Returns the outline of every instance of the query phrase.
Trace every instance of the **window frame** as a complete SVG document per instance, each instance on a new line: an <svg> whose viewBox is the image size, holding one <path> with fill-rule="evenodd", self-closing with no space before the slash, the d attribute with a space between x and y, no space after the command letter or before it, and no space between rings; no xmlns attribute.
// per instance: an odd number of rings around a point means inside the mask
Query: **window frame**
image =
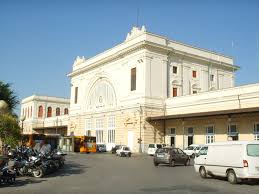
<svg viewBox="0 0 259 194"><path fill-rule="evenodd" d="M47 118L53 117L52 116L52 107L50 106L48 107L47 108Z"/></svg>
<svg viewBox="0 0 259 194"><path fill-rule="evenodd" d="M196 79L198 77L197 74L197 70L192 70L192 78Z"/></svg>
<svg viewBox="0 0 259 194"><path fill-rule="evenodd" d="M213 82L214 82L215 78L215 75L214 74L210 74L210 81Z"/></svg>
<svg viewBox="0 0 259 194"><path fill-rule="evenodd" d="M74 104L77 104L78 102L78 87L75 87L74 96Z"/></svg>
<svg viewBox="0 0 259 194"><path fill-rule="evenodd" d="M134 68L131 68L130 75L131 73L130 82L130 91L136 91L137 83L137 71L136 67L132 67Z"/></svg>
<svg viewBox="0 0 259 194"><path fill-rule="evenodd" d="M173 65L172 69L172 73L176 75L178 74L178 67L174 65Z"/></svg>
<svg viewBox="0 0 259 194"><path fill-rule="evenodd" d="M178 95L178 87L173 86L172 91L172 97L177 97ZM176 95L175 96L175 94L176 94Z"/></svg>

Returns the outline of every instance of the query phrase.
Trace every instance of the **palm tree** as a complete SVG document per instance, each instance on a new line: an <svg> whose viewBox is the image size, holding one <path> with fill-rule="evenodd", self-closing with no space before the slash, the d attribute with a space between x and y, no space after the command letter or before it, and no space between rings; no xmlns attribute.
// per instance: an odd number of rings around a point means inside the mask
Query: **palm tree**
<svg viewBox="0 0 259 194"><path fill-rule="evenodd" d="M11 88L11 84L2 82L1 80L0 83L0 100L2 100L6 102L8 106L9 110L12 114L14 114L14 110L19 103L18 97L16 96L14 92Z"/></svg>

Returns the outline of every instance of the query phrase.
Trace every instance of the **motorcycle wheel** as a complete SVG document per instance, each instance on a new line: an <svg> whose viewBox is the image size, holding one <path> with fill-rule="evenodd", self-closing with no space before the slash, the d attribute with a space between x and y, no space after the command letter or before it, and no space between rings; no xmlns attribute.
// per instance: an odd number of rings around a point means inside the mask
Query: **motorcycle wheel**
<svg viewBox="0 0 259 194"><path fill-rule="evenodd" d="M32 171L33 177L38 178L44 177L43 176L44 174L42 169L40 168L36 168L38 169L35 169Z"/></svg>
<svg viewBox="0 0 259 194"><path fill-rule="evenodd" d="M61 169L64 165L64 161L59 161L59 166Z"/></svg>

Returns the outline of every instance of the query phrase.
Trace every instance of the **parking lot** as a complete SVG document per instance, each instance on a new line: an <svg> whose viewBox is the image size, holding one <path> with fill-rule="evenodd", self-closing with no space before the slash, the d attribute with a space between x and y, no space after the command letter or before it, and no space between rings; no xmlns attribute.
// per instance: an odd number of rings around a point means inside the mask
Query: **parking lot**
<svg viewBox="0 0 259 194"><path fill-rule="evenodd" d="M72 154L68 155L65 167L57 172L40 179L29 177L25 178L19 177L14 185L0 185L0 193L24 193L28 194L33 193L41 194L52 193L92 193L90 194L99 193L178 193L182 194L189 193L238 193L242 194L249 193L249 194L258 193L259 188L259 184L244 184L232 185L223 179L201 179L199 175L194 172L193 166L178 166L174 167L162 166L154 167L152 160L152 157L144 155L134 155L130 158L123 157L121 158L111 154L105 153L107 154Z"/></svg>

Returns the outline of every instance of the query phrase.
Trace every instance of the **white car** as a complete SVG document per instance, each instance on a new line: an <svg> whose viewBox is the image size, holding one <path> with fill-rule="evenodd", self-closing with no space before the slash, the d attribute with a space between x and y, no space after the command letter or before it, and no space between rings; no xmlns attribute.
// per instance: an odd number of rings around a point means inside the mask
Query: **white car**
<svg viewBox="0 0 259 194"><path fill-rule="evenodd" d="M259 179L259 141L231 141L229 142L224 142L214 143L208 144L202 147L200 151L197 155L194 160L195 164L194 163L195 171L199 173L202 178L206 178L208 175L215 176L227 177L228 181L232 184L234 184L244 179Z"/></svg>
<svg viewBox="0 0 259 194"><path fill-rule="evenodd" d="M184 151L184 153L185 153L189 156L193 157L194 159L196 152L197 154L204 145L198 144L192 144L190 145L182 151Z"/></svg>
<svg viewBox="0 0 259 194"><path fill-rule="evenodd" d="M153 156L158 148L161 148L166 146L166 144L149 144L148 149L147 151L148 155L152 155Z"/></svg>
<svg viewBox="0 0 259 194"><path fill-rule="evenodd" d="M129 147L125 146L122 146L120 149L116 150L116 155L122 157L122 156L126 156L131 157L131 153L132 154Z"/></svg>

